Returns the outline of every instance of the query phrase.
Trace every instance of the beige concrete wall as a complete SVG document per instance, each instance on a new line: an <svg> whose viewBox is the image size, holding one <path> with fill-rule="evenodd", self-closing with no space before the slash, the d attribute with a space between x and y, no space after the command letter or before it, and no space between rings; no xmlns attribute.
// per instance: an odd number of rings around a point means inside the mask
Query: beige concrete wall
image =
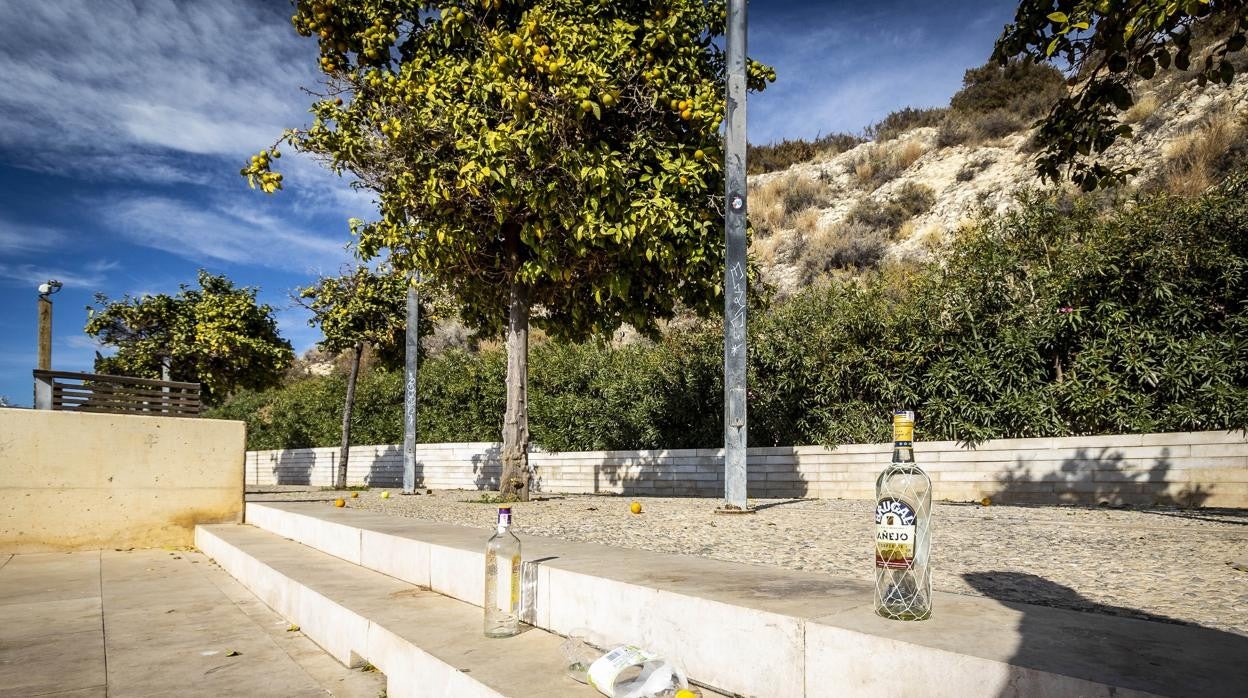
<svg viewBox="0 0 1248 698"><path fill-rule="evenodd" d="M8 409L0 411L0 551L9 552L192 545L195 523L240 522L243 508L245 423L233 421Z"/></svg>
<svg viewBox="0 0 1248 698"><path fill-rule="evenodd" d="M988 497L1000 503L1053 503L1163 505L1248 508L1248 441L1243 432L1185 432L1180 433L990 440L971 448L952 442L921 442L915 445L918 461L932 478L936 499L968 502ZM542 492L722 496L722 451L710 449L548 453L537 449L529 456ZM874 495L874 480L888 460L892 444L853 444L831 449L818 446L749 448L749 496L756 498L816 497L869 499ZM417 484L423 488L495 489L501 469L498 444L486 443L421 444L417 451ZM331 485L336 448L248 452L248 483ZM401 448L394 446L359 446L350 451L348 483L395 487L402 483Z"/></svg>

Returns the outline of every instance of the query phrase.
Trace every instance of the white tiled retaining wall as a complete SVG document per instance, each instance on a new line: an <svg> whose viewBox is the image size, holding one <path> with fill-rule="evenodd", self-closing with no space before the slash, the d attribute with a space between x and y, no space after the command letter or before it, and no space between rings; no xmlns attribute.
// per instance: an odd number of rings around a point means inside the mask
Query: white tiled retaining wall
<svg viewBox="0 0 1248 698"><path fill-rule="evenodd" d="M915 456L933 479L936 499L968 501L988 496L998 502L1176 504L1216 507L1248 507L1248 441L1243 432L1195 432L1185 433L993 440L966 449L953 442L919 442ZM546 453L535 448L529 457L541 492L722 496L722 450L712 449ZM872 498L875 478L888 459L892 444L859 444L830 449L818 446L749 448L749 496L756 498L811 497L836 498ZM417 486L438 489L496 489L500 470L498 444L490 443L421 444L417 453ZM256 485L285 484L331 485L337 447L278 451L252 451L247 454L247 483ZM400 446L357 446L351 450L348 466L348 483L398 487L402 480L402 459Z"/></svg>

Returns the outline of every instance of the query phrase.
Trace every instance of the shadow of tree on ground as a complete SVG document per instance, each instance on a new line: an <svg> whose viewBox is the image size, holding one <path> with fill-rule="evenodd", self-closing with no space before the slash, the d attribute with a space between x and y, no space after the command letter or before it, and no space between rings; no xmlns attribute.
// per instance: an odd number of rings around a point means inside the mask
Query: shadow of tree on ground
<svg viewBox="0 0 1248 698"><path fill-rule="evenodd" d="M1248 681L1248 637L1210 628L1134 608L1109 605L1090 600L1073 589L1033 574L1009 571L963 573L965 581L978 592L1022 614L1017 624L1018 644L1008 662L1015 666L1164 695L1241 696ZM1001 698L1031 695L1041 686L1028 684L1037 677L1022 675L1013 677L998 694ZM1098 621L1067 610L1118 617L1121 621ZM1184 627L1171 629L1133 623L1138 620Z"/></svg>

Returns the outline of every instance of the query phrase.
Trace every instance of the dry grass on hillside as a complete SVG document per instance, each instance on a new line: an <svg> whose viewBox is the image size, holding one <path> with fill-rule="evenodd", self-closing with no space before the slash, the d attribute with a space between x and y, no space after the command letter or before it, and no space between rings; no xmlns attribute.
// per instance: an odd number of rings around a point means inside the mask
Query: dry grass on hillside
<svg viewBox="0 0 1248 698"><path fill-rule="evenodd" d="M1228 109L1210 115L1196 130L1173 141L1167 150L1165 163L1160 177L1163 188L1171 193L1182 196L1194 196L1204 192L1221 178L1227 166L1227 161L1234 151L1243 149L1245 144L1245 114L1238 114Z"/></svg>
<svg viewBox="0 0 1248 698"><path fill-rule="evenodd" d="M1129 124L1137 124L1143 122L1153 115L1161 104L1156 93L1149 93L1144 95L1134 103L1135 104L1122 115L1122 122Z"/></svg>
<svg viewBox="0 0 1248 698"><path fill-rule="evenodd" d="M923 143L917 139L912 138L897 142L876 143L864 150L863 154L850 164L851 170L860 185L869 190L873 190L897 177L908 169L926 153Z"/></svg>
<svg viewBox="0 0 1248 698"><path fill-rule="evenodd" d="M750 218L756 237L766 237L779 230L795 227L800 216L807 211L827 204L827 192L824 185L812 177L792 173L774 178L750 191Z"/></svg>

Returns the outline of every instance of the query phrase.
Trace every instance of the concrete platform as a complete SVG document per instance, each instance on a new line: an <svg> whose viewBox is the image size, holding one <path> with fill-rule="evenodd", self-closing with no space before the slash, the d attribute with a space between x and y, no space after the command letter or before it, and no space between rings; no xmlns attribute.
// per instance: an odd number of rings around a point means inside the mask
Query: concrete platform
<svg viewBox="0 0 1248 698"><path fill-rule="evenodd" d="M606 636L640 643L681 660L693 678L722 690L748 696L916 695L929 696L1112 696L1171 695L1240 696L1248 682L1248 637L1197 627L1145 621L937 593L932 620L921 623L889 622L872 614L870 585L846 583L826 576L696 558L557 541L524 535L524 612L530 623L559 634L583 626ZM484 531L329 507L323 503L252 503L247 504L248 522L349 562L468 603L477 604L482 595Z"/></svg>
<svg viewBox="0 0 1248 698"><path fill-rule="evenodd" d="M257 596L298 625L325 650L345 664L372 663L388 677L387 695L393 697L416 696L539 698L554 696L589 697L599 695L595 690L564 675L561 660L561 638L533 627L509 639L485 639L480 608L347 562L250 526L214 525L197 528L197 546L250 587Z"/></svg>
<svg viewBox="0 0 1248 698"><path fill-rule="evenodd" d="M286 632L288 624L263 606L207 558L197 553L163 550L26 554L0 557L0 696L223 696L345 696L349 698L376 698L383 677L349 670L335 663L298 632Z"/></svg>

